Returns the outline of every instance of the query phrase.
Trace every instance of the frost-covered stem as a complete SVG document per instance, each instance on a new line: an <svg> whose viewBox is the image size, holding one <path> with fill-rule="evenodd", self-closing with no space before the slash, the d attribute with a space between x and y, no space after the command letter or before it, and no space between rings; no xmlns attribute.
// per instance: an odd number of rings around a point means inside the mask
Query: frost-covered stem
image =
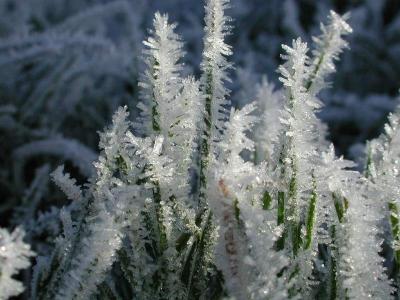
<svg viewBox="0 0 400 300"><path fill-rule="evenodd" d="M285 196L284 192L280 191L278 193L278 199L277 218L277 224L278 226L284 224L285 220ZM277 241L277 248L278 250L282 250L284 249L285 241L285 231Z"/></svg>
<svg viewBox="0 0 400 300"><path fill-rule="evenodd" d="M198 199L198 204L201 209L198 215L203 225L200 234L197 238L195 246L193 259L191 265L192 270L189 275L188 288L190 295L194 273L197 268L205 249L205 244L204 237L208 235L213 230L210 225L211 219L211 212L206 208L207 204L207 179L209 171L209 163L214 151L212 147L213 142L218 139L219 132L222 128L225 110L224 106L230 102L225 99L229 92L224 86L224 82L229 80L226 71L230 66L225 57L231 55L231 50L229 46L225 44L224 39L229 32L227 24L228 20L224 13L228 6L229 0L206 0L205 31L203 56L202 67L202 89L205 99L205 104L202 135L199 137L200 143L199 142L200 151L198 159L199 167L199 181L197 187Z"/></svg>
<svg viewBox="0 0 400 300"><path fill-rule="evenodd" d="M332 200L334 203L335 209L338 219L339 223L343 223L343 219L346 212L348 208L348 200L344 197L341 197L336 194L337 193L332 193ZM343 198L343 202L341 199Z"/></svg>
<svg viewBox="0 0 400 300"><path fill-rule="evenodd" d="M210 149L211 124L211 98L206 96L206 112L204 118L204 122L206 125L200 144L200 175L199 181L200 179L199 190L199 200L202 201L205 197L205 190L207 186L207 173L209 157Z"/></svg>
<svg viewBox="0 0 400 300"><path fill-rule="evenodd" d="M298 197L297 174L297 163L296 159L293 155L290 159L290 178L288 183L288 187L287 196L285 200L285 193L280 191L278 192L278 226L280 222L279 219L284 218L285 227L286 235L289 237L291 244L287 245L291 250L294 257L296 257L301 246L301 227L298 203ZM292 145L292 138L290 137L287 139L289 140L288 145ZM281 195L283 199L279 199ZM284 239L284 236L281 237Z"/></svg>
<svg viewBox="0 0 400 300"><path fill-rule="evenodd" d="M297 188L297 180L296 161L292 157L290 166L291 172L290 178L288 184L288 190L286 194L282 191L278 191L277 225L285 224L285 230L281 237L278 239L277 244L278 249L283 249L285 246L285 241L287 236L292 244L288 245L286 240L287 247L291 248L294 257L296 257L301 246L301 226L300 222L299 215ZM285 173L285 166L282 165L282 177Z"/></svg>
<svg viewBox="0 0 400 300"><path fill-rule="evenodd" d="M367 148L366 162L365 166L364 175L367 179L372 179L373 173L374 163L372 159L372 148L370 143L367 143L366 149Z"/></svg>
<svg viewBox="0 0 400 300"><path fill-rule="evenodd" d="M307 91L309 91L315 96L321 89L325 87L325 78L331 73L335 71L334 60L338 60L340 54L344 48L348 47L348 43L342 37L351 33L352 29L346 22L348 15L341 16L332 11L330 11L329 21L327 25L321 24L321 28L322 34L318 37L313 37L315 48L313 52L314 55L308 80L305 85Z"/></svg>
<svg viewBox="0 0 400 300"><path fill-rule="evenodd" d="M278 191L277 194L277 224L278 226L283 225L285 230L281 236L277 241L277 249L279 250L283 250L285 246L285 236L287 235L285 223L286 217L285 191ZM285 174L286 170L285 169L283 160L285 155L285 146L286 145L282 144L282 148L280 151L278 163L277 167L281 168L280 169L280 180L284 181Z"/></svg>
<svg viewBox="0 0 400 300"><path fill-rule="evenodd" d="M168 153L172 160L176 162L176 186L178 187L174 193L178 202L183 202L182 205L187 205L191 207L196 206L193 197L194 196L191 192L193 185L192 179L193 171L198 172L198 167L196 160L198 157L198 153L200 140L199 139L204 130L204 105L205 99L200 88L200 82L196 81L191 75L190 77L183 79L183 85L182 90L178 96L178 101L174 106L174 111L176 111L176 120L171 126L168 138L169 148L170 148Z"/></svg>
<svg viewBox="0 0 400 300"><path fill-rule="evenodd" d="M143 101L138 106L143 112L144 116L151 119L141 120L143 124L137 124L138 126L145 127L151 125L151 129L143 130L145 134L150 135L160 133L167 137L170 129L171 123L175 121L175 116L173 112L173 106L182 86L182 80L180 76L182 69L181 60L184 54L183 47L180 36L175 33L176 24L170 24L168 21L168 15L162 15L156 12L153 22L153 29L148 39L143 42L146 47L144 50L144 60L147 68L142 76L139 86L142 88L141 92Z"/></svg>
<svg viewBox="0 0 400 300"><path fill-rule="evenodd" d="M393 290L391 285L391 281L387 278L386 269L383 264L384 260L379 254L381 250L382 240L378 235L377 228L382 219L383 206L381 202L376 201L376 197L379 193L371 183L361 178L359 182L351 182L349 186L343 187L350 198L346 205L347 208L344 214L343 221L337 225L337 244L339 253L338 272L338 283L340 286L340 291L350 299L364 299L368 298L379 299L390 299Z"/></svg>
<svg viewBox="0 0 400 300"><path fill-rule="evenodd" d="M188 278L187 283L187 291L188 299L191 294L193 285L193 278L197 269L198 269L201 255L204 255L205 247L205 239L208 233L211 229L211 220L212 216L211 211L205 210L201 218L203 220L200 232L196 237L196 241L194 242L193 247L190 251L188 257L187 255L186 261L184 265L188 265L190 269ZM193 248L193 252L191 251Z"/></svg>
<svg viewBox="0 0 400 300"><path fill-rule="evenodd" d="M291 239L291 244L293 256L296 257L301 246L301 235L300 237L301 230L301 226L299 218L299 211L297 197L297 186L296 171L295 162L292 162L292 174L289 183L288 199L287 204L288 205L287 212L287 228L289 235Z"/></svg>
<svg viewBox="0 0 400 300"><path fill-rule="evenodd" d="M318 58L316 58L317 62L314 67L312 71L310 73L310 78L308 82L305 85L308 92L312 87L315 81L315 77L316 77L319 70L321 66L325 56L325 55L324 51L323 54L322 52Z"/></svg>
<svg viewBox="0 0 400 300"><path fill-rule="evenodd" d="M38 289L41 295L32 295L42 299L86 299L94 293L96 288L104 279L106 273L112 265L115 259L115 255L121 246L125 228L129 222L129 218L134 218L139 210L140 201L136 201L139 187L135 185L127 185L122 178L113 177L117 174L123 175L126 165L121 166L121 152L124 152L124 137L129 127L127 119L128 114L125 108L117 111L113 118L113 125L111 129L102 134L100 140L100 145L103 151L95 165L97 170L97 177L90 182L90 187L85 195L84 199L80 199L81 195L80 191L69 177L60 175L61 169L57 170L54 177L57 182L62 183L69 197L75 199L82 210L72 223L70 211L62 211L61 215L64 227L64 234L57 240L56 247L51 259L44 268L44 273L55 270L43 280L48 281L44 289Z"/></svg>
<svg viewBox="0 0 400 300"><path fill-rule="evenodd" d="M165 227L163 223L163 218L161 202L161 197L160 186L158 182L157 181L152 184L154 184L153 191L153 198L156 205L155 211L157 224L156 225L159 238L158 242L159 246L160 255L166 250L168 241L167 240L167 236L165 231Z"/></svg>
<svg viewBox="0 0 400 300"><path fill-rule="evenodd" d="M204 120L205 128L201 139L200 148L200 171L199 178L200 182L199 187L199 199L204 199L205 195L205 191L207 184L207 180L206 180L209 161L209 155L211 139L212 113L211 109L212 93L212 72L208 69L205 76L206 77L205 94L206 95L205 102L205 111Z"/></svg>
<svg viewBox="0 0 400 300"><path fill-rule="evenodd" d="M312 239L314 234L314 228L316 216L316 210L317 194L316 192L317 188L316 184L317 186L316 180L313 173L312 177L312 181L313 189L311 193L311 196L309 204L307 219L306 224L306 235L305 240L304 249L309 249L311 246Z"/></svg>
<svg viewBox="0 0 400 300"><path fill-rule="evenodd" d="M285 229L291 240L291 244L293 255L296 256L300 246L300 232L301 226L299 216L297 182L297 172L298 164L294 142L293 132L295 129L297 116L295 111L296 103L304 99L304 91L303 82L307 72L306 61L307 63L307 45L299 39L293 41L293 49L285 45L282 46L287 54L281 57L287 60L286 64L279 68L282 75L280 79L285 85L287 93L287 111L289 120L285 124L286 128L286 132L282 132L282 136L283 141L278 164L281 168L281 177L287 186L287 195L286 224ZM290 162L288 167L285 165Z"/></svg>
<svg viewBox="0 0 400 300"><path fill-rule="evenodd" d="M234 206L223 202L222 207L222 216L221 227L223 228L220 239L222 240L221 245L227 259L224 273L226 277L228 288L231 292L234 295L239 299L244 299L245 297L246 283L248 279L243 276L245 269L242 265L241 259L244 255L241 251L243 241L239 238L240 236L238 221Z"/></svg>
<svg viewBox="0 0 400 300"><path fill-rule="evenodd" d="M158 238L157 245L158 243L157 255L161 256L164 250L166 249L167 245L167 237L165 232L165 228L163 222L163 217L161 203L162 200L161 195L160 185L158 181L156 180L152 180L151 183L153 185L152 189L152 193L154 202L154 211L150 212L146 212L146 214L149 213L154 213L155 217L156 224L151 224L155 227L154 229L157 234L156 235Z"/></svg>
<svg viewBox="0 0 400 300"><path fill-rule="evenodd" d="M81 240L84 228L86 224L85 217L88 213L89 207L91 206L94 199L91 196L88 200L81 204L81 211L77 221L76 232L67 243L68 243L67 249L58 249L57 245L56 248L55 253L52 254L50 267L48 271L47 277L48 279L39 286L37 287L38 295L31 295L35 299L53 299L57 290L59 289L60 282L62 278L62 274L67 270L71 269L71 264L78 250L79 243ZM59 252L63 251L61 257L58 258ZM59 245L62 247L65 245ZM60 259L60 261L56 260Z"/></svg>
<svg viewBox="0 0 400 300"><path fill-rule="evenodd" d="M331 195L332 201L334 205L337 218L337 222L334 223L329 230L332 241L329 247L330 251L329 260L329 264L328 268L329 272L328 292L330 300L335 300L338 296L338 265L340 258L340 253L337 245L338 241L336 236L337 226L344 222L344 217L348 207L348 202L346 198L340 197L337 193L333 192ZM346 294L346 290L341 291L342 295Z"/></svg>
<svg viewBox="0 0 400 300"><path fill-rule="evenodd" d="M226 71L231 66L227 61L226 57L232 54L230 46L225 43L224 39L229 33L228 18L223 14L228 7L229 0L206 0L205 31L203 57L202 66L202 85L205 98L204 132L203 132L200 143L200 156L199 160L200 164L199 173L199 201L204 202L207 183L207 172L210 158L210 154L213 154L212 143L218 139L224 121L226 108L224 106L230 103L226 98L229 92L224 86L224 82L229 81Z"/></svg>
<svg viewBox="0 0 400 300"><path fill-rule="evenodd" d="M336 300L337 298L337 260L338 252L336 247L335 246L336 230L335 225L332 225L330 232L332 240L332 245L330 246L329 267L328 265L329 273L328 291L329 299L332 300Z"/></svg>
<svg viewBox="0 0 400 300"><path fill-rule="evenodd" d="M182 68L180 61L184 54L182 50L183 44L178 36L174 31L176 24L169 24L167 15L162 15L156 12L153 23L154 29L148 39L144 43L147 48L144 51L146 64L148 68L143 77L141 85L145 99L148 101L151 108L151 121L152 131L150 135L157 136L161 134L166 138L170 136L170 131L173 123L176 121L173 112L175 102L182 86L182 81L180 77L180 72ZM161 190L160 184L156 178L150 181L153 185L152 192L155 205L156 228L158 233L158 240L160 255L167 249L167 237L163 221L162 203L172 199L164 199ZM172 151L166 142L163 151Z"/></svg>
<svg viewBox="0 0 400 300"><path fill-rule="evenodd" d="M152 88L153 92L152 91L153 104L151 110L151 123L153 132L157 134L161 131L159 116L158 106L158 102L156 101L156 97L154 91L155 87L153 84ZM157 67L159 64L155 58L154 58L151 63L150 70L154 70L152 72L154 75L154 80L157 81L157 76L154 71Z"/></svg>
<svg viewBox="0 0 400 300"><path fill-rule="evenodd" d="M395 265L393 275L397 288L399 288L400 286L400 250L398 245L400 245L400 237L399 210L396 201L392 201L388 203L389 212L390 214L389 218L392 236L393 241L391 242L396 246L392 246L394 253L394 261Z"/></svg>
<svg viewBox="0 0 400 300"><path fill-rule="evenodd" d="M295 278L295 285L291 290L292 294L301 293L303 297L307 297L312 280L314 254L317 250L317 231L315 227L319 228L323 220L318 220L323 217L321 210L323 204L318 202L317 180L315 166L311 161L318 161L322 158L317 154L324 148L323 138L319 130L321 126L320 122L315 113L321 106L320 102L305 86L310 72L307 44L298 39L293 41L292 47L284 45L282 46L286 53L282 57L286 62L278 68L281 74L280 80L284 84L286 92L286 104L280 119L283 128L280 139L282 156L277 165L283 168L280 189L285 192L287 201L285 209L285 230L289 236L285 248L292 251L292 264L289 272L291 278ZM310 197L308 202L306 197Z"/></svg>
<svg viewBox="0 0 400 300"><path fill-rule="evenodd" d="M273 218L275 213L270 206L271 199L265 191L265 184L270 181L266 171L266 162L256 165L249 161L244 160L241 154L245 150L254 151L255 143L248 136L248 132L254 127L257 117L253 114L256 110L256 104L252 103L236 111L232 108L229 120L225 126L224 138L219 144L220 154L219 159L213 162L211 186L208 191L209 206L215 216L218 233L218 241L215 248L216 266L222 271L228 294L236 299L256 299L269 298L270 294L281 295L286 295L286 290L281 289L281 280L275 277L284 267L286 259L282 253L275 255L274 245L283 228L277 228Z"/></svg>
<svg viewBox="0 0 400 300"><path fill-rule="evenodd" d="M394 257L396 278L397 284L399 284L400 278L400 249L398 249L398 245L400 245L400 232L399 221L400 217L399 213L399 209L396 201L388 199L384 199L387 201L387 207L389 214L388 218L390 225L392 240L392 246L394 253ZM379 176L376 174L377 170L376 171L377 166L373 158L373 146L371 142L367 144L367 152L366 163L365 167L364 176L372 182L375 183L380 179L375 177ZM388 134L381 137L381 141L386 137L386 144L380 146L389 148L391 143L393 140L391 135ZM382 172L381 176L385 178L385 172L388 172L390 170L380 170L377 172ZM387 124L386 130L390 132L390 128ZM384 155L389 153L389 149L386 149L387 153L384 153ZM382 166L378 166L378 168L382 168Z"/></svg>
<svg viewBox="0 0 400 300"><path fill-rule="evenodd" d="M400 244L400 229L399 224L399 210L397 205L396 202L392 201L388 203L388 207L390 214L390 223L392 232L393 242L396 246ZM397 271L400 271L400 249L396 250L395 251L395 260L397 268Z"/></svg>
<svg viewBox="0 0 400 300"><path fill-rule="evenodd" d="M278 140L282 125L279 120L284 103L283 94L280 90L275 90L274 84L268 82L267 78L263 76L261 83L256 86L256 92L255 94L258 110L260 114L260 120L256 125L253 134L256 142L254 154L254 163L259 164L264 160L270 163L273 161L273 156L276 156L274 146ZM251 97L252 95L247 96Z"/></svg>

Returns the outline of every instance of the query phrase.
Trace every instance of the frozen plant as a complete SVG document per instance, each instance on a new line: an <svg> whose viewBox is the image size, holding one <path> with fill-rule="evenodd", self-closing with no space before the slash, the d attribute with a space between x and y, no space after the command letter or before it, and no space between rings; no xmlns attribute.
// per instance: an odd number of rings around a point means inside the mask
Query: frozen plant
<svg viewBox="0 0 400 300"><path fill-rule="evenodd" d="M392 259L394 266L392 272L397 287L399 286L400 254L399 207L398 197L400 193L399 187L397 183L399 179L399 148L400 144L399 117L398 107L395 112L389 115L387 124L385 125L384 132L380 137L369 142L367 149L365 169L365 174L377 191L376 195L380 208L380 212L388 225L390 234L388 234L390 246L393 252Z"/></svg>
<svg viewBox="0 0 400 300"><path fill-rule="evenodd" d="M327 130L317 114L323 105L319 98L321 90L328 87L328 76L335 71L335 63L347 45L345 38L352 30L344 18L332 11L326 25L321 25L321 33L310 46L300 38L294 39L290 45L283 45L282 64L279 69L283 89L278 89L264 78L260 84L255 84L254 101L238 109L231 105L229 88L231 64L228 59L234 53L226 40L231 31L231 20L225 13L230 7L229 0L205 0L204 47L199 81L184 68L185 53L183 40L176 32L178 25L169 21L168 15L156 13L148 36L143 43L144 69L139 82L141 102L137 106L140 116L131 123L127 107L120 107L114 114L111 125L100 134L100 154L94 165L94 173L86 184L81 184L60 167L52 173L52 180L66 195L70 203L54 213L50 212L35 224L54 224L54 215L59 215L63 231L54 242L51 254L42 252L36 261L31 282L30 299L46 300L65 299L241 299L390 299L395 293L381 254L382 247L381 224L385 216L385 202L376 200L386 189L390 203L393 239L398 242L398 213L394 216L394 208L398 201L396 188L389 190L386 185L397 186L396 160L390 151L398 120L393 116L383 147L375 147L368 169L367 176L353 170L353 163L335 155L335 148L326 140ZM63 151L61 155L77 157L73 161L92 156L83 148L71 147L82 151ZM27 147L41 148L47 146L45 141ZM22 158L29 155L23 147L19 152ZM72 145L63 139L58 140L63 145ZM383 159L374 158L380 150ZM398 245L393 243L394 251L399 251Z"/></svg>

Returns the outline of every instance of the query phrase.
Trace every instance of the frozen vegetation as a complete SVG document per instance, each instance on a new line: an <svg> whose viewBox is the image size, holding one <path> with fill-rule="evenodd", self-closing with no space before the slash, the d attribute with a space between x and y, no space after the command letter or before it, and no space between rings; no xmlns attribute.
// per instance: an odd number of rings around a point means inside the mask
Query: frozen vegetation
<svg viewBox="0 0 400 300"><path fill-rule="evenodd" d="M400 108L395 109L400 69L395 58L399 56L400 18L391 12L393 2L371 0L351 8L351 14L334 12L334 1L327 0L307 5L304 1L224 0L186 1L172 0L148 2L140 0L93 1L33 0L25 2L0 0L0 160L0 300L18 296L22 299L52 300L57 299L155 299L255 299L399 299L400 284ZM307 8L317 22L305 20L304 12ZM354 132L349 135L339 133L344 127ZM381 125L390 111L386 125Z"/></svg>

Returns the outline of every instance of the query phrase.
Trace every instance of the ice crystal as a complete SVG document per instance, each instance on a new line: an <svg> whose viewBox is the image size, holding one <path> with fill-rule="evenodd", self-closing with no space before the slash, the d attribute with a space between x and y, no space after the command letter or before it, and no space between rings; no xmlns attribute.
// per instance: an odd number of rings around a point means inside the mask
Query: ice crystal
<svg viewBox="0 0 400 300"><path fill-rule="evenodd" d="M30 257L34 256L34 252L31 250L29 245L23 242L24 233L19 227L10 234L6 229L0 229L0 299L4 300L10 297L18 295L24 291L24 288L21 282L13 278L13 276L17 275L20 270L25 269L30 266Z"/></svg>

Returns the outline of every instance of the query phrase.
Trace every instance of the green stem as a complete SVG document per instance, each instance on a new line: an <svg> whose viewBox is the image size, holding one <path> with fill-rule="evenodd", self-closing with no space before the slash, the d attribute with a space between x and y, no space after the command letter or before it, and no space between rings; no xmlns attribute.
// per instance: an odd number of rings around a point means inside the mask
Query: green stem
<svg viewBox="0 0 400 300"><path fill-rule="evenodd" d="M205 192L207 184L206 174L207 172L209 155L212 124L212 99L213 97L212 80L213 77L211 69L206 72L205 95L206 95L205 102L205 110L204 119L205 128L201 139L200 148L200 160L199 189L199 203L205 202Z"/></svg>
<svg viewBox="0 0 400 300"><path fill-rule="evenodd" d="M311 73L308 81L305 85L307 93L308 92L309 92L315 81L316 76L319 71L325 56L325 53L321 53L321 55L318 59L318 63L316 65L314 69Z"/></svg>
<svg viewBox="0 0 400 300"><path fill-rule="evenodd" d="M282 191L278 192L278 207L277 214L278 212L277 219L277 225L279 225L284 224L285 220L285 196L284 192L280 192ZM277 249L280 250L284 249L285 239L285 230L282 234L282 235L277 241Z"/></svg>
<svg viewBox="0 0 400 300"><path fill-rule="evenodd" d="M154 132L157 133L161 132L160 119L159 113L158 110L158 103L156 97L155 91L155 87L153 85L152 90L152 96L153 100L152 111L152 127ZM157 79L157 77L155 71L154 71L159 64L157 60L154 58L153 57L152 73L154 77L154 81L158 80Z"/></svg>
<svg viewBox="0 0 400 300"><path fill-rule="evenodd" d="M69 271L71 267L73 259L77 252L85 229L85 225L87 224L86 218L90 213L90 208L95 198L91 197L86 201L87 202L82 204L82 211L80 215L79 214L78 224L75 235L73 236L67 253L63 253L63 254L55 252L53 255L55 255L50 266L50 275L46 279L43 285L44 291L40 290L38 291L40 296L37 298L44 299L52 299L57 292L63 275Z"/></svg>
<svg viewBox="0 0 400 300"><path fill-rule="evenodd" d="M315 222L316 216L316 204L317 200L316 187L316 181L314 175L312 175L313 184L313 188L309 205L307 220L306 225L306 236L305 240L304 249L309 249L311 245L313 236Z"/></svg>
<svg viewBox="0 0 400 300"><path fill-rule="evenodd" d="M158 183L155 183L155 185L153 189L153 196L155 203L156 217L157 225L156 223L158 234L158 239L159 245L158 250L160 257L167 248L168 246L168 243L165 228L163 224L163 218L161 208L160 206L161 198L160 188Z"/></svg>
<svg viewBox="0 0 400 300"><path fill-rule="evenodd" d="M388 205L389 206L390 216L390 221L392 233L393 241L397 243L400 243L400 237L399 216L399 210L397 205L394 201L390 201ZM400 268L400 250L395 250L395 260L398 268Z"/></svg>
<svg viewBox="0 0 400 300"><path fill-rule="evenodd" d="M262 200L263 210L269 210L271 208L272 198L268 191L265 191L263 195Z"/></svg>
<svg viewBox="0 0 400 300"><path fill-rule="evenodd" d="M326 52L321 52L319 58L318 56L318 61L313 71L311 73L308 81L305 85L307 93L308 92L310 91L315 82L315 79L321 67L326 55ZM332 38L332 34L329 35L330 39Z"/></svg>
<svg viewBox="0 0 400 300"><path fill-rule="evenodd" d="M193 253L193 259L191 263L190 272L188 277L187 292L187 299L190 299L193 283L193 278L199 266L200 261L204 254L205 242L205 238L211 225L211 219L212 215L210 211L206 210L204 214L204 222L202 227L201 232L197 237L197 239L195 247L189 250ZM191 254L185 264L189 263L189 261L192 255Z"/></svg>
<svg viewBox="0 0 400 300"><path fill-rule="evenodd" d="M339 256L339 250L335 247L336 241L335 243L336 235L336 228L333 224L331 234L332 238L331 253L330 263L331 267L330 278L330 299L333 300L337 298L337 277L338 273L337 269L338 261L337 263L338 258L333 253ZM342 224L345 220L345 215L349 205L347 198L338 196L334 191L332 194L332 199L334 203L335 208L339 223ZM347 293L346 289L343 293ZM346 295L345 299L347 300L348 298Z"/></svg>
<svg viewBox="0 0 400 300"><path fill-rule="evenodd" d="M332 252L337 252L336 248L333 247L335 246L331 246L330 265L330 272L329 299L331 300L335 300L337 297L337 261L335 256ZM331 230L332 244L335 245L336 233L335 225L331 226Z"/></svg>
<svg viewBox="0 0 400 300"><path fill-rule="evenodd" d="M296 168L292 158L292 170L293 174L292 175L289 183L288 202L288 228L291 236L292 242L292 247L293 255L296 256L301 245L301 225L298 219L297 194Z"/></svg>
<svg viewBox="0 0 400 300"><path fill-rule="evenodd" d="M332 193L332 197L337 215L338 217L339 223L343 223L345 214L348 208L348 200L345 198L344 197L342 202L341 198L335 193Z"/></svg>
<svg viewBox="0 0 400 300"><path fill-rule="evenodd" d="M394 201L390 201L388 204L390 215L389 219L391 227L392 235L393 242L397 244L397 246L400 242L399 210L397 205ZM400 250L395 250L393 246L392 247L394 251L394 266L392 275L397 289L400 287Z"/></svg>

